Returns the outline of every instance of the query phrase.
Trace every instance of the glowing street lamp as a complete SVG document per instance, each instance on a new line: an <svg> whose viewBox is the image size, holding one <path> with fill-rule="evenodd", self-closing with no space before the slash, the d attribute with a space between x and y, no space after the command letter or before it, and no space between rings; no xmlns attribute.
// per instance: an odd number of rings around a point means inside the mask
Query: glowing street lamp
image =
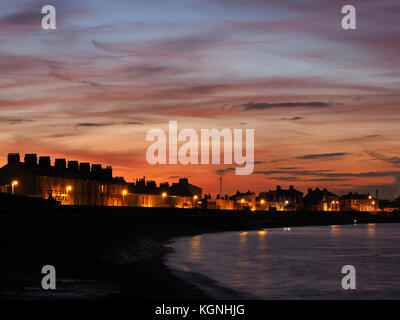
<svg viewBox="0 0 400 320"><path fill-rule="evenodd" d="M68 185L66 188L67 198L67 203L71 202L69 200L69 194L72 189L72 186Z"/></svg>
<svg viewBox="0 0 400 320"><path fill-rule="evenodd" d="M12 193L13 195L15 191L15 187L18 186L19 182L16 180L14 180L14 182L13 180L11 184L12 188Z"/></svg>
<svg viewBox="0 0 400 320"><path fill-rule="evenodd" d="M125 201L125 197L128 193L128 192L125 188L122 192L123 200L123 204L122 204L123 206Z"/></svg>
<svg viewBox="0 0 400 320"><path fill-rule="evenodd" d="M242 199L240 201L241 205L241 209L243 209L243 205L245 201L246 200Z"/></svg>
<svg viewBox="0 0 400 320"><path fill-rule="evenodd" d="M163 204L165 204L165 198L167 197L167 193L165 192L162 193Z"/></svg>
<svg viewBox="0 0 400 320"><path fill-rule="evenodd" d="M265 200L263 199L261 199L260 203L263 205L265 202Z"/></svg>
<svg viewBox="0 0 400 320"><path fill-rule="evenodd" d="M196 208L197 206L196 207L196 202L198 198L198 196L196 195L193 196L193 201L192 208Z"/></svg>

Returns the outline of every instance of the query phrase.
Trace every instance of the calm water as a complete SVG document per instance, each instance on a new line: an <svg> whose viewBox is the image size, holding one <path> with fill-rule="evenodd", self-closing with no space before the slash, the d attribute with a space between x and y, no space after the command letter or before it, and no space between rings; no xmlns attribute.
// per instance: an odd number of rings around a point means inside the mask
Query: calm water
<svg viewBox="0 0 400 320"><path fill-rule="evenodd" d="M264 229L259 231L214 233L176 239L171 242L171 246L174 250L166 259L167 265L180 276L197 285L207 293L217 298L282 299L400 299L400 224L369 224L361 225L306 227L271 229ZM356 290L343 290L341 284L342 277L341 270L344 265L353 265L356 269Z"/></svg>

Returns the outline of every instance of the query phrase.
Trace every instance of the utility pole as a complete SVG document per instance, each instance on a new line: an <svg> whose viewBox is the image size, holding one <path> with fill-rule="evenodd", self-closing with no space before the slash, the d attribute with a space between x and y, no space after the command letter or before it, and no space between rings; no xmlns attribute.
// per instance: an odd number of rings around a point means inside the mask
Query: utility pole
<svg viewBox="0 0 400 320"><path fill-rule="evenodd" d="M223 179L221 175L219 179L220 181L220 198L222 199L223 198L222 189L222 181Z"/></svg>

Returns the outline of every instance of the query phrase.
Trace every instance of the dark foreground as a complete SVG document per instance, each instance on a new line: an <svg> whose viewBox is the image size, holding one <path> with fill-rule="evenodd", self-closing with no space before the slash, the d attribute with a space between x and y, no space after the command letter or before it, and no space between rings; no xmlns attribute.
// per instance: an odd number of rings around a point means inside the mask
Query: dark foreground
<svg viewBox="0 0 400 320"><path fill-rule="evenodd" d="M0 299L80 299L131 299L162 300L209 299L206 295L195 287L182 281L171 273L163 264L163 255L167 252L163 244L173 237L201 233L292 226L342 224L359 223L371 223L400 222L399 216L379 216L375 215L342 213L338 214L316 213L244 213L186 210L167 210L140 208L102 208L65 207L44 215L11 213L0 215ZM57 291L45 291L41 289L41 270L44 265L54 265L57 272Z"/></svg>

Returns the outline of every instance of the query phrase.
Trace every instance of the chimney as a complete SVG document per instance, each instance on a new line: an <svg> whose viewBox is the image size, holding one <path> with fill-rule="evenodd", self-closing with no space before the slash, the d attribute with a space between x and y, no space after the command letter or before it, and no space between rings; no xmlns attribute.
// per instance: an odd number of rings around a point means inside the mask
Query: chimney
<svg viewBox="0 0 400 320"><path fill-rule="evenodd" d="M112 168L111 166L107 166L104 170L103 168L103 174L106 180L108 180L112 179Z"/></svg>
<svg viewBox="0 0 400 320"><path fill-rule="evenodd" d="M41 156L39 159L39 165L41 169L46 169L50 168L51 164L51 160L49 156Z"/></svg>
<svg viewBox="0 0 400 320"><path fill-rule="evenodd" d="M16 164L20 163L20 157L19 153L9 153L8 156L8 164Z"/></svg>
<svg viewBox="0 0 400 320"><path fill-rule="evenodd" d="M80 163L79 172L80 170L80 176L84 178L88 178L90 173L90 163Z"/></svg>
<svg viewBox="0 0 400 320"><path fill-rule="evenodd" d="M279 191L281 190L281 186L279 185L277 185L276 190Z"/></svg>
<svg viewBox="0 0 400 320"><path fill-rule="evenodd" d="M29 167L33 167L37 166L37 154L25 154L24 161L25 165Z"/></svg>
<svg viewBox="0 0 400 320"><path fill-rule="evenodd" d="M102 179L102 168L101 164L93 164L91 168L91 175L93 179L100 180Z"/></svg>
<svg viewBox="0 0 400 320"><path fill-rule="evenodd" d="M68 169L76 173L76 171L77 173L79 169L79 165L78 161L68 161Z"/></svg>
<svg viewBox="0 0 400 320"><path fill-rule="evenodd" d="M186 178L180 178L179 181L180 184L186 184L187 186L188 182L188 179Z"/></svg>
<svg viewBox="0 0 400 320"><path fill-rule="evenodd" d="M294 190L294 186L292 185L290 185L289 190Z"/></svg>
<svg viewBox="0 0 400 320"><path fill-rule="evenodd" d="M55 165L56 171L65 171L66 167L66 160L64 159L56 159L55 161Z"/></svg>
<svg viewBox="0 0 400 320"><path fill-rule="evenodd" d="M309 194L312 193L312 188L308 188L308 192Z"/></svg>

